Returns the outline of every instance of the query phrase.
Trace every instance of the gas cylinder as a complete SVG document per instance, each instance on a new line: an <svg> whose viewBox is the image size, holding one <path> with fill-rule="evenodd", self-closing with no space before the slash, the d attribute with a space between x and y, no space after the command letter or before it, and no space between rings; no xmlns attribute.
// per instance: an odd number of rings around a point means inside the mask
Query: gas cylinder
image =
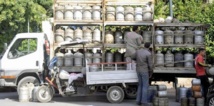
<svg viewBox="0 0 214 106"><path fill-rule="evenodd" d="M200 91L201 92L195 91L193 93L193 97L197 98L201 98L202 96L202 92Z"/></svg>
<svg viewBox="0 0 214 106"><path fill-rule="evenodd" d="M92 34L91 30L87 28L86 30L83 30L83 39L88 40L91 42L92 40Z"/></svg>
<svg viewBox="0 0 214 106"><path fill-rule="evenodd" d="M174 30L175 38L175 44L183 44L183 31L181 30L176 30L175 32Z"/></svg>
<svg viewBox="0 0 214 106"><path fill-rule="evenodd" d="M111 31L107 31L105 35L105 43L114 43L114 39L113 35Z"/></svg>
<svg viewBox="0 0 214 106"><path fill-rule="evenodd" d="M105 9L107 9L107 16L106 19L107 17L107 21L114 21L115 19L115 8L113 7L109 6Z"/></svg>
<svg viewBox="0 0 214 106"><path fill-rule="evenodd" d="M166 55L165 53L165 63L168 63L164 66L169 67L173 67L174 65L174 56L170 51L167 51ZM171 64L168 64L169 63Z"/></svg>
<svg viewBox="0 0 214 106"><path fill-rule="evenodd" d="M196 106L204 106L204 98L197 98L196 102Z"/></svg>
<svg viewBox="0 0 214 106"><path fill-rule="evenodd" d="M92 63L92 58L93 54L92 54L91 50L87 50L87 52L85 54L86 60L87 58L88 63Z"/></svg>
<svg viewBox="0 0 214 106"><path fill-rule="evenodd" d="M116 20L119 21L124 21L124 14L119 12L116 14Z"/></svg>
<svg viewBox="0 0 214 106"><path fill-rule="evenodd" d="M159 106L169 106L169 99L167 98L159 98L158 105Z"/></svg>
<svg viewBox="0 0 214 106"><path fill-rule="evenodd" d="M201 84L201 80L199 79L194 78L192 81L192 85L200 85Z"/></svg>
<svg viewBox="0 0 214 106"><path fill-rule="evenodd" d="M74 32L74 39L83 39L83 32L78 26L77 28Z"/></svg>
<svg viewBox="0 0 214 106"><path fill-rule="evenodd" d="M174 42L174 32L168 29L167 28L164 32L165 36L164 37L165 44L173 44Z"/></svg>
<svg viewBox="0 0 214 106"><path fill-rule="evenodd" d="M117 50L114 54L115 60L115 62L122 62L122 54L118 51ZM119 64L117 65L121 66L121 64Z"/></svg>
<svg viewBox="0 0 214 106"><path fill-rule="evenodd" d="M151 14L152 8L150 6L146 5L143 9L143 20L146 21L151 21L152 19L152 12Z"/></svg>
<svg viewBox="0 0 214 106"><path fill-rule="evenodd" d="M188 106L188 98L184 97L182 98L181 99L181 106Z"/></svg>
<svg viewBox="0 0 214 106"><path fill-rule="evenodd" d="M195 106L195 98L191 97L189 99L189 106Z"/></svg>
<svg viewBox="0 0 214 106"><path fill-rule="evenodd" d="M99 50L97 50L97 52L93 54L93 61L92 59L93 63L100 63L101 61L101 51Z"/></svg>
<svg viewBox="0 0 214 106"><path fill-rule="evenodd" d="M65 53L65 54L64 58L65 56L64 61L64 65L67 66L73 66L73 52L72 54L70 50L69 49L67 53Z"/></svg>
<svg viewBox="0 0 214 106"><path fill-rule="evenodd" d="M116 9L116 13L120 13L124 14L124 7L120 6L117 6Z"/></svg>
<svg viewBox="0 0 214 106"><path fill-rule="evenodd" d="M153 106L159 106L159 98L158 97L154 97L153 100Z"/></svg>
<svg viewBox="0 0 214 106"><path fill-rule="evenodd" d="M121 30L118 28L116 29L118 30L116 30L114 38L116 40L114 40L116 44L122 44L123 42L123 38Z"/></svg>
<svg viewBox="0 0 214 106"><path fill-rule="evenodd" d="M55 37L55 42L58 43L65 41L64 40L64 30L60 28L56 30Z"/></svg>
<svg viewBox="0 0 214 106"><path fill-rule="evenodd" d="M85 6L84 8L83 15L83 20L91 20L92 18L91 9L93 9L89 6Z"/></svg>
<svg viewBox="0 0 214 106"><path fill-rule="evenodd" d="M92 19L95 20L101 20L101 14L99 10L100 10L100 6L93 5L95 6L93 6Z"/></svg>
<svg viewBox="0 0 214 106"><path fill-rule="evenodd" d="M165 85L158 85L158 90L161 91L166 91L167 90L167 86Z"/></svg>
<svg viewBox="0 0 214 106"><path fill-rule="evenodd" d="M167 97L167 91L166 90L164 91L158 91L158 97Z"/></svg>
<svg viewBox="0 0 214 106"><path fill-rule="evenodd" d="M211 68L207 70L207 74L210 75L214 75L214 67L211 67Z"/></svg>
<svg viewBox="0 0 214 106"><path fill-rule="evenodd" d="M195 34L194 39L194 43L197 44L203 44L204 42L204 37L203 39L204 33L204 31L196 30L194 32Z"/></svg>
<svg viewBox="0 0 214 106"><path fill-rule="evenodd" d="M156 64L160 64L156 66L163 66L164 60L164 55L160 52L162 51L158 51L156 54Z"/></svg>
<svg viewBox="0 0 214 106"><path fill-rule="evenodd" d="M125 15L125 21L134 21L134 15L130 13L129 13Z"/></svg>
<svg viewBox="0 0 214 106"><path fill-rule="evenodd" d="M126 6L128 7L125 7L125 14L130 14L128 13L134 14L134 8L130 6Z"/></svg>
<svg viewBox="0 0 214 106"><path fill-rule="evenodd" d="M93 31L93 37L92 35L93 40L98 41L100 42L101 40L101 33L99 29L98 28L94 28L96 29Z"/></svg>
<svg viewBox="0 0 214 106"><path fill-rule="evenodd" d="M65 5L65 11L64 16L65 14L65 20L73 20L73 12L72 11L73 7L72 6L68 4L69 5Z"/></svg>
<svg viewBox="0 0 214 106"><path fill-rule="evenodd" d="M82 16L83 18L82 13L82 7L80 6L75 6L74 9L74 20L82 20Z"/></svg>
<svg viewBox="0 0 214 106"><path fill-rule="evenodd" d="M56 52L57 59L58 57L57 66L59 66L60 67L64 65L64 54L59 52L57 54Z"/></svg>
<svg viewBox="0 0 214 106"><path fill-rule="evenodd" d="M117 6L116 9L116 20L119 21L124 21L124 7L120 6Z"/></svg>
<svg viewBox="0 0 214 106"><path fill-rule="evenodd" d="M128 21L134 21L134 8L129 6L127 7L125 7L125 20Z"/></svg>
<svg viewBox="0 0 214 106"><path fill-rule="evenodd" d="M74 36L74 31L70 28L68 27L65 31L65 41L72 41Z"/></svg>
<svg viewBox="0 0 214 106"><path fill-rule="evenodd" d="M78 51L74 54L74 66L83 66L83 54Z"/></svg>
<svg viewBox="0 0 214 106"><path fill-rule="evenodd" d="M152 32L150 31L143 31L143 41L144 43L149 42L151 43L152 41Z"/></svg>
<svg viewBox="0 0 214 106"><path fill-rule="evenodd" d="M19 101L22 102L28 102L29 100L29 94L28 87L27 86L24 86L20 87L19 97Z"/></svg>
<svg viewBox="0 0 214 106"><path fill-rule="evenodd" d="M175 52L175 62L179 61L183 61L184 59L184 57L182 53L181 52L177 52L176 54ZM175 63L175 67L183 67L184 66L183 62L179 62L181 63Z"/></svg>
<svg viewBox="0 0 214 106"><path fill-rule="evenodd" d="M192 85L191 89L193 90L191 91L196 91L200 92L201 90L201 85Z"/></svg>
<svg viewBox="0 0 214 106"><path fill-rule="evenodd" d="M164 32L163 31L158 29L158 30L155 31L156 39L156 44L163 44L164 43L164 39L163 36Z"/></svg>
<svg viewBox="0 0 214 106"><path fill-rule="evenodd" d="M188 89L184 87L180 87L179 93L181 94L179 94L180 96L179 95L180 99L182 98L186 98L187 97L187 93Z"/></svg>
<svg viewBox="0 0 214 106"><path fill-rule="evenodd" d="M56 9L55 18L57 20L63 20L64 16L63 12L64 6L60 5L59 5L54 8Z"/></svg>
<svg viewBox="0 0 214 106"><path fill-rule="evenodd" d="M143 20L143 16L140 14L136 14L135 17L135 21L142 21Z"/></svg>
<svg viewBox="0 0 214 106"><path fill-rule="evenodd" d="M176 102L180 102L180 87L178 88L176 88Z"/></svg>
<svg viewBox="0 0 214 106"><path fill-rule="evenodd" d="M109 63L113 62L114 57L113 52L112 54L110 50L109 49L106 53L106 62ZM107 66L112 66L112 64L108 64Z"/></svg>
<svg viewBox="0 0 214 106"><path fill-rule="evenodd" d="M187 53L184 55L184 60L189 62L185 62L185 65L183 66L188 67L193 67L193 54ZM189 60L191 61L188 61Z"/></svg>
<svg viewBox="0 0 214 106"><path fill-rule="evenodd" d="M184 43L187 44L193 44L193 38L194 32L190 30L185 30L184 34L185 32L184 37Z"/></svg>
<svg viewBox="0 0 214 106"><path fill-rule="evenodd" d="M135 21L142 21L143 19L143 15L142 17L143 11L142 7L136 7L135 10Z"/></svg>
<svg viewBox="0 0 214 106"><path fill-rule="evenodd" d="M33 90L35 86L34 85L33 83L27 83L26 86L28 87L28 91L29 101L32 101L33 100L33 96L32 93L33 95Z"/></svg>

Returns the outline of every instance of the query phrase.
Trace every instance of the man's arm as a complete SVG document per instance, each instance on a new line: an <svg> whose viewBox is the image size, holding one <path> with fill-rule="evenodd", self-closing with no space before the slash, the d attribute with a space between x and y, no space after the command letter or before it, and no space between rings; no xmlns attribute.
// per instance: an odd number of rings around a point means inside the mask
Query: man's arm
<svg viewBox="0 0 214 106"><path fill-rule="evenodd" d="M137 45L140 46L141 46L141 45L143 41L143 40L142 36L141 36L137 38Z"/></svg>
<svg viewBox="0 0 214 106"><path fill-rule="evenodd" d="M147 59L148 63L148 67L149 71L153 71L153 67L152 58L151 54L147 56L148 61Z"/></svg>
<svg viewBox="0 0 214 106"><path fill-rule="evenodd" d="M210 64L205 64L203 58L199 57L198 58L196 61L198 62L198 64L204 67L208 67L209 65Z"/></svg>

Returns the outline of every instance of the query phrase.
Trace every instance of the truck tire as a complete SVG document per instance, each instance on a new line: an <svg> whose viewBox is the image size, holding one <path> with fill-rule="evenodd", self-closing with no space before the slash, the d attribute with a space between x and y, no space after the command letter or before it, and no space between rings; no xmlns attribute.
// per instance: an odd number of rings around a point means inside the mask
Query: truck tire
<svg viewBox="0 0 214 106"><path fill-rule="evenodd" d="M114 103L119 103L123 101L124 97L124 92L122 88L118 86L113 86L109 88L106 95L109 102Z"/></svg>
<svg viewBox="0 0 214 106"><path fill-rule="evenodd" d="M45 85L43 85L39 87L36 92L36 97L38 101L42 103L46 103L52 100L54 93L53 89Z"/></svg>
<svg viewBox="0 0 214 106"><path fill-rule="evenodd" d="M137 87L139 86L135 85L131 85L133 86L130 86L124 90L125 92L125 97L128 99L135 99L137 95Z"/></svg>
<svg viewBox="0 0 214 106"><path fill-rule="evenodd" d="M35 85L39 85L39 80L36 78L32 76L27 76L29 77L25 77L21 79L18 83L17 90L18 95L19 94L20 88L28 83L33 83Z"/></svg>

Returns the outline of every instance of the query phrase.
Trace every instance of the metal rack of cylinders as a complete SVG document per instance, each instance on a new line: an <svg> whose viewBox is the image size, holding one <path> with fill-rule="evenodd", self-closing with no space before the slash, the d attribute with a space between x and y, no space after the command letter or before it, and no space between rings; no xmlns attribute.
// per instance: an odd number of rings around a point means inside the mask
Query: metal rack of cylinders
<svg viewBox="0 0 214 106"><path fill-rule="evenodd" d="M58 27L55 31L55 43L60 43L64 41L72 41L78 39L83 39L88 40L93 43L94 42L101 42L102 36L101 37L101 32L99 27L95 27L92 31L90 28L91 27L85 27L85 29L82 28L84 27L83 25L81 29L81 26L77 26L74 30L74 27L70 26L60 26L62 27Z"/></svg>
<svg viewBox="0 0 214 106"><path fill-rule="evenodd" d="M136 6L134 7L126 5L111 5L106 7L106 21L152 21L153 19L153 10L151 6L151 5L146 4L148 5L140 6Z"/></svg>
<svg viewBox="0 0 214 106"><path fill-rule="evenodd" d="M90 5L84 4L86 5L80 4L73 4L72 2L70 3L62 4L58 3L58 5L56 2L55 9L55 20L61 20L78 21L84 20L87 21L92 21L90 20L98 21L102 20L102 8L101 4L95 4L97 3Z"/></svg>
<svg viewBox="0 0 214 106"><path fill-rule="evenodd" d="M183 55L181 51L179 51L173 54L170 50L166 50L168 51L164 54L160 51L157 51L155 55L155 62L156 66L161 67L184 67L193 68L193 62L194 64L193 58L194 60L194 55L188 52L184 54ZM182 62L183 61L185 62Z"/></svg>
<svg viewBox="0 0 214 106"><path fill-rule="evenodd" d="M155 33L155 40L156 44L197 44L201 45L204 44L204 37L205 33L202 29L198 28L197 27L193 30L188 27L185 29L186 28L172 27L173 28L169 27L165 27L161 28L156 28Z"/></svg>

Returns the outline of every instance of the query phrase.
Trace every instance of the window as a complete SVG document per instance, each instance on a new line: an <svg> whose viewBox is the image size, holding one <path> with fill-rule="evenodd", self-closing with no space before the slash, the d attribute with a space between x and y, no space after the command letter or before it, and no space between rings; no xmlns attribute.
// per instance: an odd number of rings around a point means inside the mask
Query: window
<svg viewBox="0 0 214 106"><path fill-rule="evenodd" d="M10 49L9 53L8 54L8 58L16 58L32 53L36 51L37 49L37 39L35 38L28 38L26 39L17 39L13 45Z"/></svg>

